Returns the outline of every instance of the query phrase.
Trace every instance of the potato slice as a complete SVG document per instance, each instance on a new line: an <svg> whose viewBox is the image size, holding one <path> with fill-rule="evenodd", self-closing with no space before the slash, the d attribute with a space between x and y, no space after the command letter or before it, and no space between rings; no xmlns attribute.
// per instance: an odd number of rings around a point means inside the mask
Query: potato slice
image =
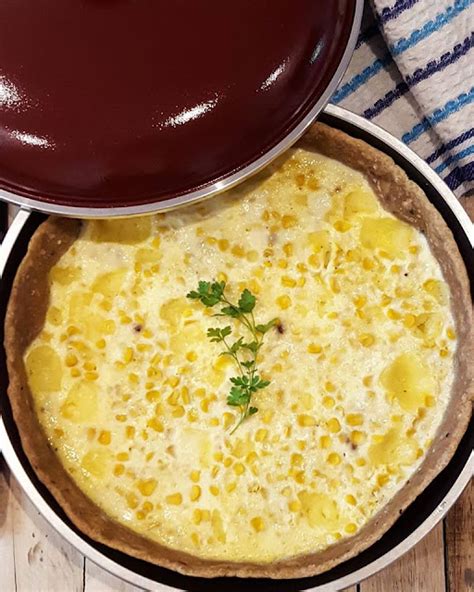
<svg viewBox="0 0 474 592"><path fill-rule="evenodd" d="M381 374L381 383L385 388L390 399L396 399L404 410L410 412L416 412L418 408L423 406L426 396L432 394L435 385L429 371L416 355L405 353L397 357Z"/></svg>
<svg viewBox="0 0 474 592"><path fill-rule="evenodd" d="M413 238L413 230L410 226L399 220L390 218L367 218L363 220L360 233L360 240L363 246L372 250L379 249L383 251L391 258L400 257L404 257Z"/></svg>
<svg viewBox="0 0 474 592"><path fill-rule="evenodd" d="M62 367L60 359L58 355L50 346L45 345L41 345L32 349L28 354L25 362L29 386L34 393L50 393L60 390L62 381Z"/></svg>
<svg viewBox="0 0 474 592"><path fill-rule="evenodd" d="M97 416L98 406L98 399L99 389L97 385L91 382L81 381L72 386L65 400L62 404L60 410L63 417L75 423L83 423L91 421Z"/></svg>
<svg viewBox="0 0 474 592"><path fill-rule="evenodd" d="M144 241L150 237L152 229L152 221L151 217L140 217L136 218L113 220L97 220L89 222L90 226L90 235L92 240L98 242L107 242L127 244L136 244Z"/></svg>

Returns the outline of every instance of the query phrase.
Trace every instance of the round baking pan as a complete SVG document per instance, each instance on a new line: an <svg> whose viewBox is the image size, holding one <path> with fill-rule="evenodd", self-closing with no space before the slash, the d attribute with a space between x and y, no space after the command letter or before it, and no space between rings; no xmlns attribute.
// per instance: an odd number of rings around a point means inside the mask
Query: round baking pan
<svg viewBox="0 0 474 592"><path fill-rule="evenodd" d="M0 39L0 199L44 212L79 217L127 216L161 211L215 194L254 174L295 142L328 102L350 61L360 27L364 0L240 0L236 2L173 0L127 0L119 2L79 2L18 0L0 3L0 21L9 23Z"/></svg>
<svg viewBox="0 0 474 592"><path fill-rule="evenodd" d="M81 552L94 562L114 574L142 588L159 591L184 590L192 592L215 591L237 592L247 587L264 592L285 592L304 590L323 592L340 590L370 576L404 554L437 524L456 500L472 476L474 467L474 418L471 422L453 458L444 470L406 510L381 539L357 556L318 576L295 580L258 580L246 581L236 578L210 580L183 576L113 550L86 537L72 525L52 496L37 478L22 450L20 440L5 392L7 385L4 349L0 355L1 372L0 409L0 443L4 456L14 475L36 507L57 531ZM370 144L391 156L426 193L429 199L440 212L451 229L471 277L471 287L473 282L472 226L465 212L447 187L424 162L400 142L381 129L343 109L329 106L321 117L322 121ZM0 256L0 270L2 277L0 292L0 317L4 317L12 282L19 264L25 254L30 236L46 216L22 211L17 217L4 240Z"/></svg>

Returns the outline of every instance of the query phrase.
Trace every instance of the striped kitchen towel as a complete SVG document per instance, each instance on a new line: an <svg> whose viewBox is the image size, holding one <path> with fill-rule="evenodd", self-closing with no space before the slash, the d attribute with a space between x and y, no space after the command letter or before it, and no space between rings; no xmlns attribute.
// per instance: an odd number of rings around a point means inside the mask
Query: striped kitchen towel
<svg viewBox="0 0 474 592"><path fill-rule="evenodd" d="M474 0L372 0L372 7L366 4L361 32L352 61L340 86L333 96L332 101L364 116L391 132L426 160L444 179L458 197L474 188L474 50Z"/></svg>

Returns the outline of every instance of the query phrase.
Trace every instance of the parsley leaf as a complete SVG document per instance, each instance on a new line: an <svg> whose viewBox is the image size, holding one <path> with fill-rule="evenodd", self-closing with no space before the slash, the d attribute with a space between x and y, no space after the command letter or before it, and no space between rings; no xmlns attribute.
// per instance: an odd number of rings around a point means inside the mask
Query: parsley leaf
<svg viewBox="0 0 474 592"><path fill-rule="evenodd" d="M223 305L219 312L212 316L219 317L228 317L240 323L251 336L251 341L244 341L243 336L230 344L227 339L232 333L231 326L208 328L207 335L212 343L222 343L225 349L220 355L228 355L234 360L239 371L239 375L230 378L231 386L227 399L227 405L240 408L240 418L231 434L247 419L258 412L258 408L250 405L252 398L254 394L270 385L270 381L262 378L257 372L257 358L263 343L263 336L278 323L276 318L265 324L256 324L253 312L256 305L256 297L247 289L243 289L237 304L230 302L225 294L226 282L217 282L199 281L197 290L193 290L187 294L187 298L201 302L205 306L210 308L219 304Z"/></svg>

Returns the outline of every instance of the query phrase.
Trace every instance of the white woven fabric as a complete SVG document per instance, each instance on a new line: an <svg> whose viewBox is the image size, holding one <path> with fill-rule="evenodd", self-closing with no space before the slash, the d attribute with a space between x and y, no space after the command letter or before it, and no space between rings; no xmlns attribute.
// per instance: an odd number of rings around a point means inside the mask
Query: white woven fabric
<svg viewBox="0 0 474 592"><path fill-rule="evenodd" d="M439 173L458 196L474 188L474 50L474 0L373 0L373 6L366 6L361 32L355 53L344 79L331 100L368 118L401 139L421 156Z"/></svg>

